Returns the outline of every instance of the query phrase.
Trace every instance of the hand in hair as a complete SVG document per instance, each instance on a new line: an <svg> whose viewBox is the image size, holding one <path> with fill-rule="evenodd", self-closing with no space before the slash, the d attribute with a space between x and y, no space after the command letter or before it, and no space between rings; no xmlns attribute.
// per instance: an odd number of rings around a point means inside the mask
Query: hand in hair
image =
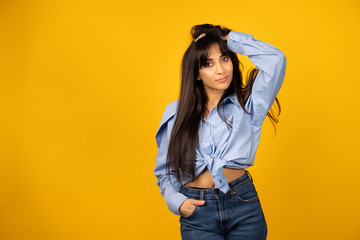
<svg viewBox="0 0 360 240"><path fill-rule="evenodd" d="M203 33L201 34L194 40L195 42L201 38L207 35L204 33ZM220 37L225 41L229 40L228 39L228 34L227 35Z"/></svg>
<svg viewBox="0 0 360 240"><path fill-rule="evenodd" d="M195 42L199 39L207 35L204 33L203 33L201 34L194 40Z"/></svg>
<svg viewBox="0 0 360 240"><path fill-rule="evenodd" d="M225 41L229 40L228 39L228 34L225 36L220 37Z"/></svg>

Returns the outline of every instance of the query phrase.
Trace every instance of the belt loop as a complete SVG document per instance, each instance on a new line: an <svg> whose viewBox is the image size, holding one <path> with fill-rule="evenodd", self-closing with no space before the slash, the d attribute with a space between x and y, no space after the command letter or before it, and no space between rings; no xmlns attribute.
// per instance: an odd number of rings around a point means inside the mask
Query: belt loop
<svg viewBox="0 0 360 240"><path fill-rule="evenodd" d="M200 190L200 200L203 200L204 198L204 194L205 190Z"/></svg>
<svg viewBox="0 0 360 240"><path fill-rule="evenodd" d="M245 170L249 177L251 181L252 183L253 181L253 179L250 173L250 172L245 169Z"/></svg>
<svg viewBox="0 0 360 240"><path fill-rule="evenodd" d="M183 184L182 186L181 184L179 192L182 193Z"/></svg>

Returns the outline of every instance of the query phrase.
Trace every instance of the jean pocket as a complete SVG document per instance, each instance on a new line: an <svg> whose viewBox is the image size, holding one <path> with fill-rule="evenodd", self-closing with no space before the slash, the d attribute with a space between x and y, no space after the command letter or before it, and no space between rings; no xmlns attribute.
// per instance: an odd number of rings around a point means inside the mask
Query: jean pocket
<svg viewBox="0 0 360 240"><path fill-rule="evenodd" d="M253 183L250 180L249 182L239 188L231 189L231 194L233 199L234 198L240 201L241 202L246 202L244 203L256 201L258 198L258 194Z"/></svg>
<svg viewBox="0 0 360 240"><path fill-rule="evenodd" d="M184 216L182 215L183 218L188 218L193 216L197 210L199 206L197 205L196 205L193 211L193 212L186 216Z"/></svg>

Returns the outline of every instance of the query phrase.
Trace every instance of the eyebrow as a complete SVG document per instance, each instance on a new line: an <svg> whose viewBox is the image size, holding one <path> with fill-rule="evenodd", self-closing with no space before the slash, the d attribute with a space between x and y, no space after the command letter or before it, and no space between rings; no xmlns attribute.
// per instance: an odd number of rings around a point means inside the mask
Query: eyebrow
<svg viewBox="0 0 360 240"><path fill-rule="evenodd" d="M223 54L218 57L220 58L224 56L228 56L225 54ZM214 59L207 58L206 60L209 61L207 60L212 60Z"/></svg>

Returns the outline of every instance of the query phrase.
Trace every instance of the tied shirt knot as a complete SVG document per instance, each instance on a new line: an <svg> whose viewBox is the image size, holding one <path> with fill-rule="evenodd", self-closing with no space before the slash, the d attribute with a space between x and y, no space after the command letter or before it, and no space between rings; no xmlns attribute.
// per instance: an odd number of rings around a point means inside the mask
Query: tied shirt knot
<svg viewBox="0 0 360 240"><path fill-rule="evenodd" d="M224 193L225 193L229 190L229 186L226 178L223 174L223 167L227 164L227 160L223 158L230 137L232 132L232 128L225 123L224 123L214 128L212 125L210 128L210 134L208 138L207 137L208 143L208 151L199 159L196 160L203 160L208 169L212 176L215 184L215 188L217 188Z"/></svg>

